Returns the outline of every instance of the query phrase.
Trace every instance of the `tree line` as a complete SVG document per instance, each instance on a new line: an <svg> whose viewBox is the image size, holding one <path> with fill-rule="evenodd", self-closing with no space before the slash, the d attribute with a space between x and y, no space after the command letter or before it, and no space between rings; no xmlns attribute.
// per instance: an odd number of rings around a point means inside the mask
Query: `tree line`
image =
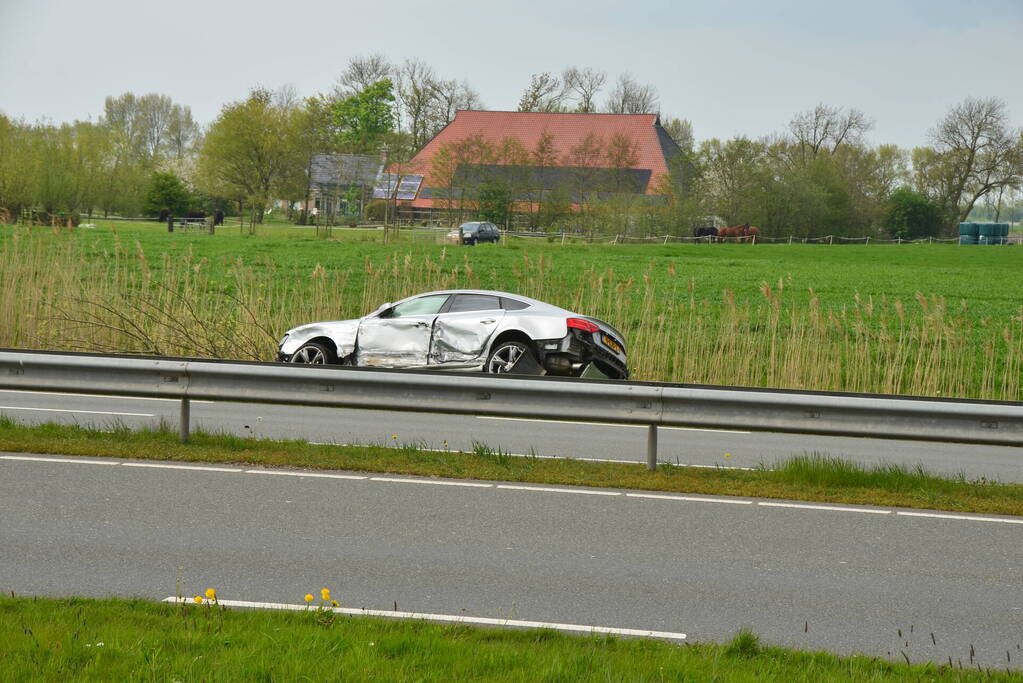
<svg viewBox="0 0 1023 683"><path fill-rule="evenodd" d="M635 162L631 140L590 138L559 157L554 140L541 140L533 150L512 139L493 145L478 138L445 147L430 170L446 184L440 203L460 216L469 210L500 220L513 211L527 211L533 227L607 232L684 234L709 221L757 224L764 235L888 235L908 238L949 233L974 210L999 221L1019 203L1023 174L1023 131L1012 126L1006 104L995 98L968 98L957 104L928 131L928 145L912 149L867 142L874 123L861 110L823 104L794 114L786 129L764 138L696 139L690 121L661 114L661 123L682 151L670 160L670 177L658 179L659 202L636 195L626 170ZM225 104L214 122L200 127L188 107L160 94L107 96L99 120L56 124L15 120L0 114L0 218L14 219L31 210L43 217L58 214L156 215L161 210L218 209L249 216L250 224L259 221L274 199L301 206L309 197L312 158L321 153L387 154L390 162L404 163L455 117L456 110L486 108L471 84L440 76L424 61L410 58L398 64L376 54L352 58L329 91L302 97L289 86L276 91L255 87L244 100ZM613 82L604 71L574 67L530 75L517 102L519 111L661 113L656 87L621 73ZM548 186L549 168L570 167L558 188Z"/></svg>

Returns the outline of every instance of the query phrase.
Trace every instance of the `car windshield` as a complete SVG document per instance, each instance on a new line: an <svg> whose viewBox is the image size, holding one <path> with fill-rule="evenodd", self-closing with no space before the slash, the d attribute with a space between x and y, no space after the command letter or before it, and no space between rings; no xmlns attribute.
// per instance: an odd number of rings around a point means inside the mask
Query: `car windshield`
<svg viewBox="0 0 1023 683"><path fill-rule="evenodd" d="M435 314L442 308L448 297L445 293L444 295L435 295L420 297L404 302L384 312L380 317L385 318L394 318L406 316Z"/></svg>
<svg viewBox="0 0 1023 683"><path fill-rule="evenodd" d="M476 232L479 228L479 224L475 223L466 223L461 226L462 233L472 233Z"/></svg>

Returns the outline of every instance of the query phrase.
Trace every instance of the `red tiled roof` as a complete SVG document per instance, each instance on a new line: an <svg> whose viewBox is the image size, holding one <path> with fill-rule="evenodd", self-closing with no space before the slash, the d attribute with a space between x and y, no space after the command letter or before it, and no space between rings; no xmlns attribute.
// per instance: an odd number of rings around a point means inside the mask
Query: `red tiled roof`
<svg viewBox="0 0 1023 683"><path fill-rule="evenodd" d="M611 114L519 112L460 110L449 124L418 152L410 162L401 166L409 172L425 174L423 187L437 186L438 182L434 179L431 166L433 158L443 146L479 134L489 142L497 144L506 137L516 138L529 152L534 149L541 135L546 131L553 137L553 143L564 165L571 165L563 159L590 134L595 134L606 143L616 134L623 134L629 137L637 150L637 163L633 168L651 170L651 181L646 189L647 194L654 194L656 178L668 172L664 149L658 134L659 125L655 114ZM418 198L410 204L416 207L428 207L433 205L433 200Z"/></svg>

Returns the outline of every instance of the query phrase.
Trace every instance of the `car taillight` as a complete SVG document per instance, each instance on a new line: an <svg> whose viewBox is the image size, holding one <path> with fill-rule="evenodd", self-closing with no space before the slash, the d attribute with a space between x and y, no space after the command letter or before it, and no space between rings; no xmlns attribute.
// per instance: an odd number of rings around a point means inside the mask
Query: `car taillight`
<svg viewBox="0 0 1023 683"><path fill-rule="evenodd" d="M583 331L593 333L599 330L599 326L587 320L576 318L568 318L566 321L567 327L572 328L579 329Z"/></svg>

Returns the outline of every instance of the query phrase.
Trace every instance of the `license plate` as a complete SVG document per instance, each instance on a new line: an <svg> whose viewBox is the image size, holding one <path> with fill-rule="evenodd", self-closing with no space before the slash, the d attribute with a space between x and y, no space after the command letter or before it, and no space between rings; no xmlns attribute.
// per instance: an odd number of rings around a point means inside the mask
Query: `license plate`
<svg viewBox="0 0 1023 683"><path fill-rule="evenodd" d="M603 344L612 350L621 355L623 352L621 345L615 340L608 335L604 334L602 337Z"/></svg>

